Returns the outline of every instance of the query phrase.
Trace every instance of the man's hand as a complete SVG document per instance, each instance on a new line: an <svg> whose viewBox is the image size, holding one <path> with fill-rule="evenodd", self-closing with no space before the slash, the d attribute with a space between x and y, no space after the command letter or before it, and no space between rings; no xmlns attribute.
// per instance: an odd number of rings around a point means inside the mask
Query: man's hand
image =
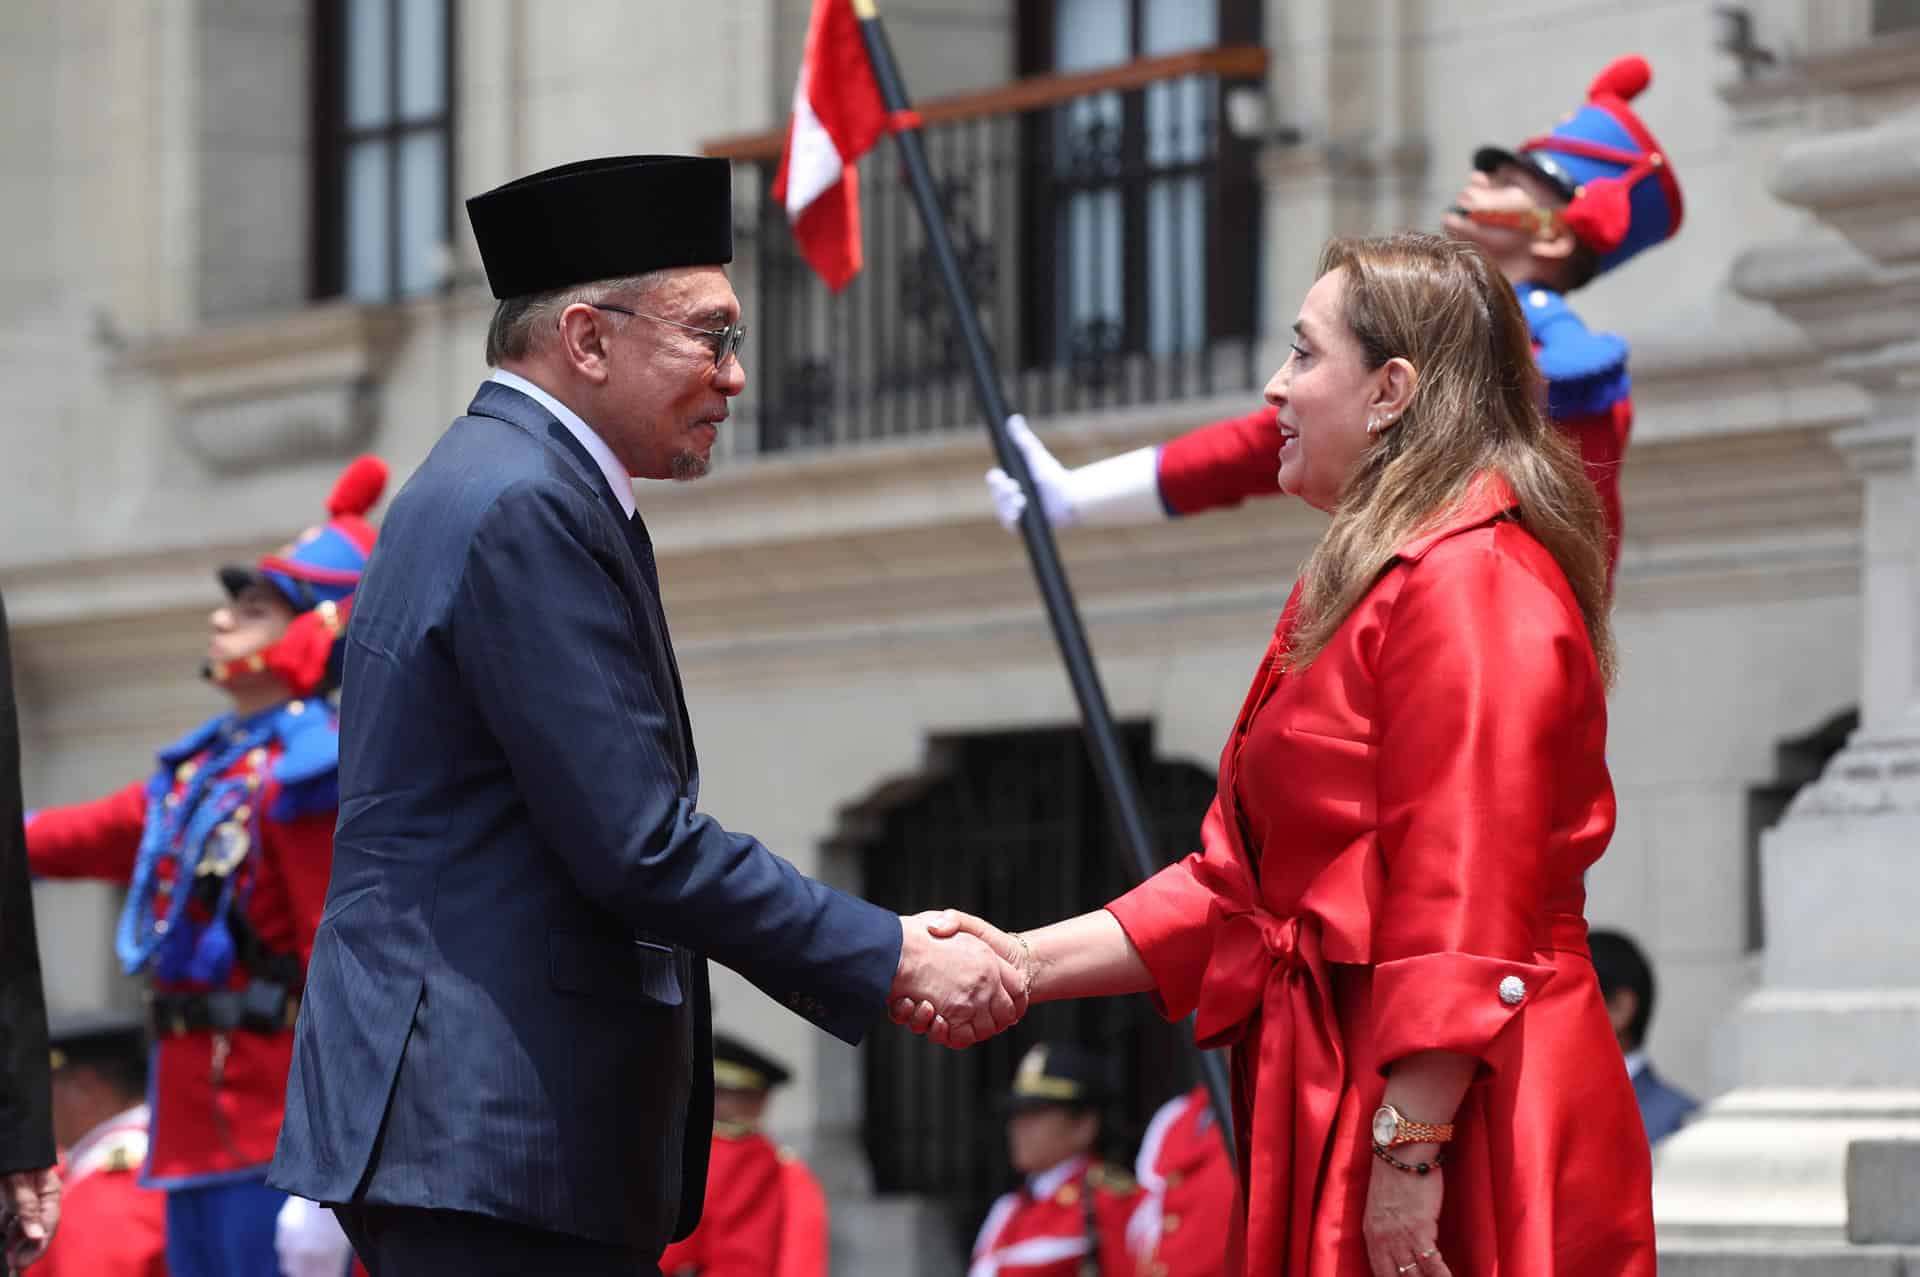
<svg viewBox="0 0 1920 1277"><path fill-rule="evenodd" d="M901 956L888 1000L893 1019L950 1047L962 1049L1012 1026L1026 1013L1026 974L987 944L971 934L934 935L928 928L928 914L901 917L903 936Z"/></svg>
<svg viewBox="0 0 1920 1277"><path fill-rule="evenodd" d="M1031 431L1022 415L1014 414L1006 422L1008 436L1024 457L1042 501L1042 507L1050 526L1056 528L1070 527L1078 521L1068 470L1053 456ZM1007 531L1017 530L1026 506L1026 497L1020 484L1003 469L996 467L985 475L999 520Z"/></svg>
<svg viewBox="0 0 1920 1277"><path fill-rule="evenodd" d="M51 1240L59 1221L61 1185L56 1169L50 1167L37 1170L15 1172L0 1177L0 1219L4 1220L4 1244L7 1263L14 1269L24 1269L42 1256Z"/></svg>

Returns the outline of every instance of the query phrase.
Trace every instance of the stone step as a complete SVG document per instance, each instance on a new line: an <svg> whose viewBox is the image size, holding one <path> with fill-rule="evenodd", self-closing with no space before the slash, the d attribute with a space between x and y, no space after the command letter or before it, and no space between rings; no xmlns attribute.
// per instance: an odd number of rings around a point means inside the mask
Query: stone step
<svg viewBox="0 0 1920 1277"><path fill-rule="evenodd" d="M1738 1074L1730 1079L1739 1088L1868 1088L1881 1091L1906 1089L1920 1093L1920 1053L1911 1049L1920 1039L1920 989L1829 990L1765 989L1748 996L1724 1027L1722 1042Z"/></svg>
<svg viewBox="0 0 1920 1277"><path fill-rule="evenodd" d="M1662 1244L1659 1249L1659 1277L1920 1277L1920 1248L1889 1246L1863 1246L1800 1244L1682 1243Z"/></svg>
<svg viewBox="0 0 1920 1277"><path fill-rule="evenodd" d="M1920 1141L1920 1092L1783 1089L1734 1091L1713 1101L1696 1121L1661 1143L1655 1157L1654 1206L1656 1223L1663 1240L1711 1243L1741 1235L1787 1244L1839 1243L1849 1238L1847 1166L1850 1145L1860 1141L1896 1141L1905 1149Z"/></svg>

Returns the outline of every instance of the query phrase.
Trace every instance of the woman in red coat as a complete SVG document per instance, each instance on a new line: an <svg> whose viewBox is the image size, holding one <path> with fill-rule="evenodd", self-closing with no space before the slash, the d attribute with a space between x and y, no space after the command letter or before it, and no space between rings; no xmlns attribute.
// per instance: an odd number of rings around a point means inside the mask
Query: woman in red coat
<svg viewBox="0 0 1920 1277"><path fill-rule="evenodd" d="M1195 1012L1202 1045L1233 1047L1233 1094L1246 1206L1229 1271L1264 1277L1651 1277L1655 1270L1648 1152L1586 950L1582 874L1604 851L1616 814L1603 754L1612 645L1606 616L1607 547L1601 513L1576 457L1541 415L1526 323L1512 290L1474 247L1427 235L1332 243L1296 322L1294 352L1266 390L1280 417L1280 486L1334 517L1287 604L1224 750L1200 851L1095 913L1011 938L960 914L947 923L978 931L1026 968L1034 1000L1150 990L1169 1018ZM940 1035L930 1007L901 1004L894 1016Z"/></svg>

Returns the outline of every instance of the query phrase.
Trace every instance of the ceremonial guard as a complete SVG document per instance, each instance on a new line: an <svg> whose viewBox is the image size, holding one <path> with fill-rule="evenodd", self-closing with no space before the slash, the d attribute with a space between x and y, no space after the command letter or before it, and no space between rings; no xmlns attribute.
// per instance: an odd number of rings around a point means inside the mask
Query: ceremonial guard
<svg viewBox="0 0 1920 1277"><path fill-rule="evenodd" d="M1673 235L1682 223L1682 197L1670 158L1628 103L1650 83L1651 69L1639 55L1612 62L1591 84L1586 102L1546 134L1530 138L1515 150L1484 146L1473 156L1473 170L1442 223L1447 235L1477 244L1515 287L1533 337L1536 361L1548 385L1548 410L1554 422L1577 447L1603 502L1616 563L1622 526L1619 473L1632 421L1627 342L1615 334L1589 332L1564 296ZM1073 469L1062 466L1018 417L1011 424L1053 526L1116 526L1198 513L1278 492L1279 433L1274 408L1265 407L1244 416L1214 423L1168 441ZM1002 522L1012 528L1024 507L1024 495L998 468L987 476Z"/></svg>
<svg viewBox="0 0 1920 1277"><path fill-rule="evenodd" d="M1138 1236L1129 1226L1143 1196L1129 1176L1098 1159L1103 1110L1109 1099L1104 1063L1098 1056L1071 1044L1049 1043L1035 1046L1021 1060L1009 1094L1009 1149L1013 1168L1027 1178L1020 1189L1002 1195L990 1209L973 1247L969 1277L1129 1277L1137 1271L1141 1254L1132 1247Z"/></svg>
<svg viewBox="0 0 1920 1277"><path fill-rule="evenodd" d="M1139 1277L1220 1277L1226 1270L1228 1237L1234 1224L1238 1182L1205 1088L1198 1086L1162 1105L1149 1124L1136 1159L1136 1177L1144 1195L1130 1225L1130 1246L1140 1257Z"/></svg>
<svg viewBox="0 0 1920 1277"><path fill-rule="evenodd" d="M773 1089L789 1081L790 1073L779 1061L724 1033L714 1034L714 1127L703 1213L692 1235L666 1248L659 1265L664 1277L827 1277L829 1248L826 1198L816 1178L792 1150L777 1145L759 1130Z"/></svg>
<svg viewBox="0 0 1920 1277"><path fill-rule="evenodd" d="M107 1013L55 1020L51 1030L53 1107L56 1138L64 1150L61 1165L63 1188L61 1224L47 1250L33 1268L35 1277L165 1277L165 1195L137 1182L149 1144L149 1109L145 1102L147 1066L146 1037L137 1017Z"/></svg>
<svg viewBox="0 0 1920 1277"><path fill-rule="evenodd" d="M346 468L328 502L329 519L251 568L228 566L218 574L231 599L213 612L204 674L231 699L232 708L161 751L157 773L96 801L31 813L26 830L31 867L41 877L107 879L129 885L115 940L122 967L148 980L154 1049L151 1134L140 1182L166 1191L167 1263L174 1277L251 1277L276 1273L274 1222L285 1195L267 1188L265 1174L281 1124L296 1014L329 877L337 800L338 732L330 691L337 639L375 536L364 516L385 487L386 467L365 456Z"/></svg>

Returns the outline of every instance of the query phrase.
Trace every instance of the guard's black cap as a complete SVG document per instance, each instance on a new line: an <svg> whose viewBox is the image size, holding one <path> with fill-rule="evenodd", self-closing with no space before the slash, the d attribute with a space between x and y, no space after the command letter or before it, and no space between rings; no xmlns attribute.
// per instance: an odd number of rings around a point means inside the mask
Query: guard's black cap
<svg viewBox="0 0 1920 1277"><path fill-rule="evenodd" d="M1061 1042L1035 1044L1023 1057L1016 1071L1006 1102L1009 1113L1052 1105L1103 1107L1112 1094L1109 1073L1104 1057L1076 1044Z"/></svg>
<svg viewBox="0 0 1920 1277"><path fill-rule="evenodd" d="M792 1074L783 1064L771 1056L725 1033L715 1033L714 1038L714 1081L716 1088L764 1093L789 1081Z"/></svg>
<svg viewBox="0 0 1920 1277"><path fill-rule="evenodd" d="M103 1065L144 1069L147 1055L147 1039L143 1021L133 1013L117 1011L93 1011L53 1015L49 1020L49 1040L52 1050L52 1067L56 1070L77 1065Z"/></svg>
<svg viewBox="0 0 1920 1277"><path fill-rule="evenodd" d="M733 256L730 164L721 158L642 154L581 161L532 174L468 199L466 207L493 296L503 299L673 267L727 264Z"/></svg>
<svg viewBox="0 0 1920 1277"><path fill-rule="evenodd" d="M1517 152L1495 146L1483 146L1475 151L1473 162L1477 170L1492 175L1504 164L1512 164L1528 171L1558 194L1563 201L1570 202L1576 197L1577 185L1569 174L1549 156L1528 152Z"/></svg>

